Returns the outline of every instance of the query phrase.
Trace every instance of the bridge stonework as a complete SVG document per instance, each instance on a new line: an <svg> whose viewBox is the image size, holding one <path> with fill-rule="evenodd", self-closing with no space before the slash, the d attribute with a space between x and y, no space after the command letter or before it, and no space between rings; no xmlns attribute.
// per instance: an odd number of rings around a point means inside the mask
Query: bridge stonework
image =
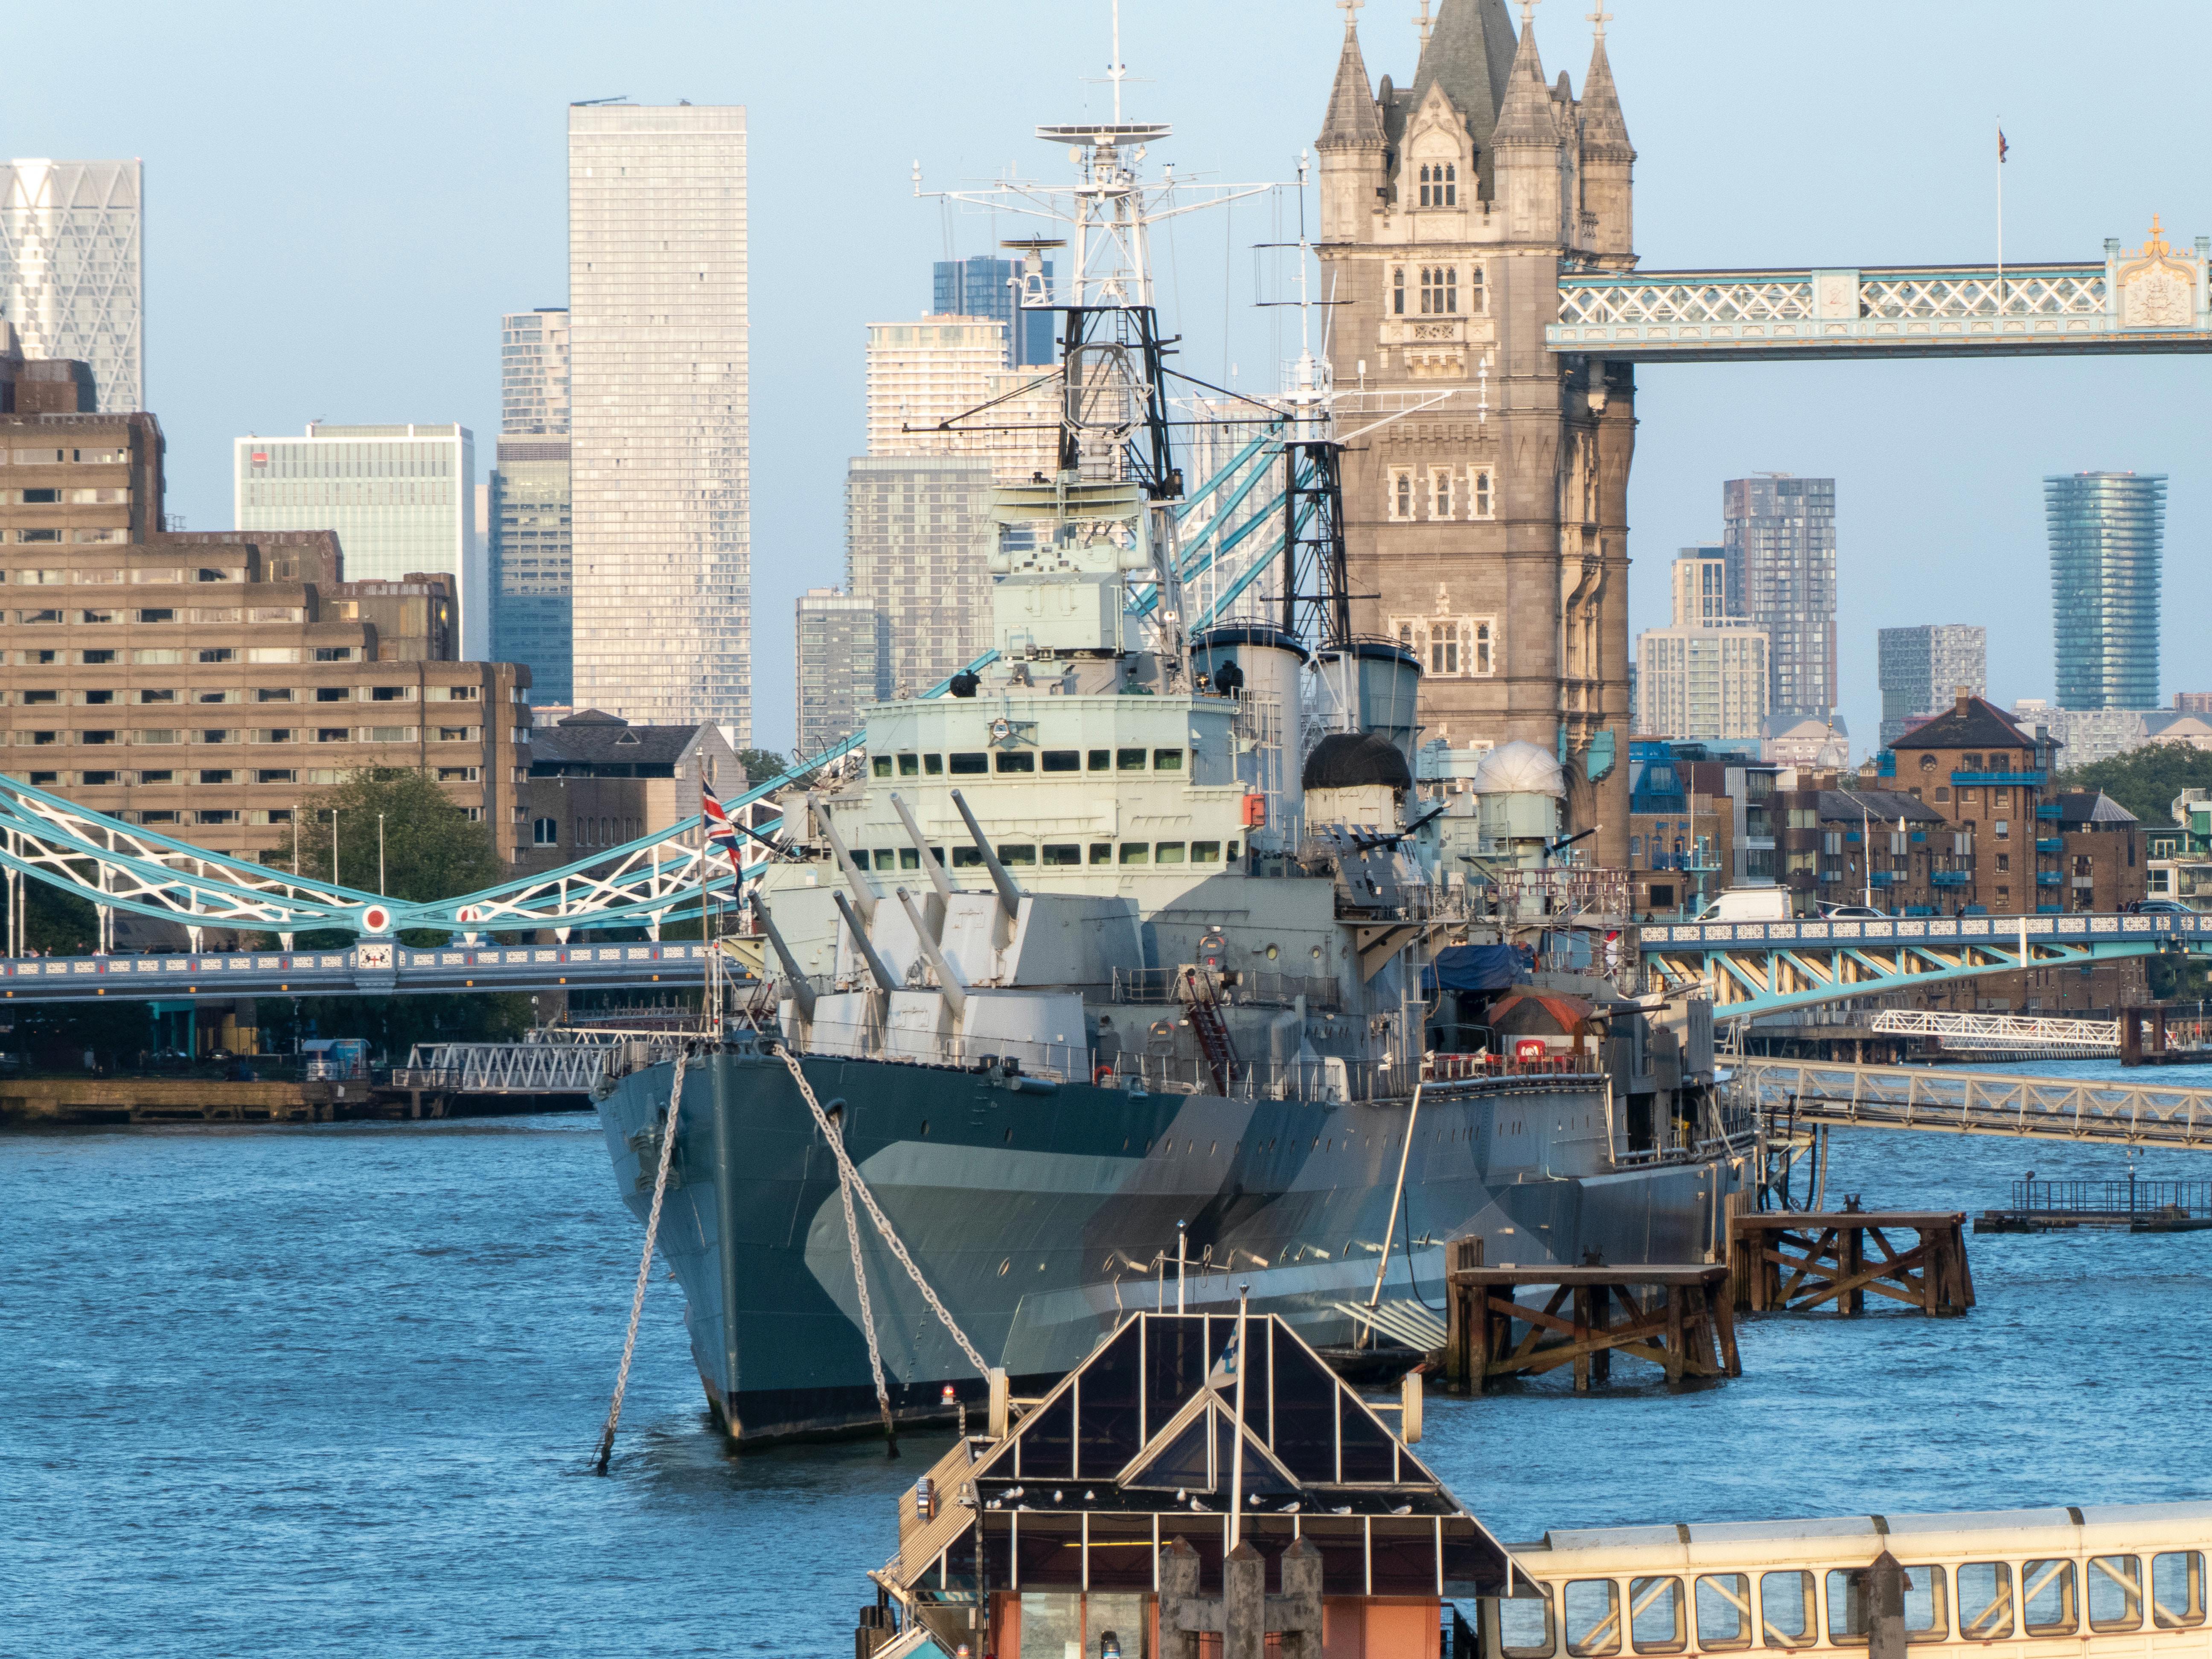
<svg viewBox="0 0 2212 1659"><path fill-rule="evenodd" d="M1347 27L1317 151L1321 178L1322 291L1334 301L1329 351L1341 432L1394 415L1344 456L1345 520L1354 630L1400 641L1422 658L1421 739L1469 750L1522 738L1562 756L1575 828L1600 823L1596 862L1626 864L1629 722L1626 489L1635 429L1633 368L1554 349L1562 267L1616 273L1632 269L1633 160L1600 30L1580 100L1564 74L1547 85L1531 27L1515 32L1502 0L1444 0L1410 87L1370 87L1354 23Z"/></svg>

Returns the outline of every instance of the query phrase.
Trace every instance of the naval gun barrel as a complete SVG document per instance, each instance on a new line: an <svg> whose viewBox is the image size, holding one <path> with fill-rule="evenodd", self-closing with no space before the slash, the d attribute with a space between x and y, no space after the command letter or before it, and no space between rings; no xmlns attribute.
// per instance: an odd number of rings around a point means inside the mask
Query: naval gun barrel
<svg viewBox="0 0 2212 1659"><path fill-rule="evenodd" d="M1020 891L984 836L973 813L959 790L951 791L951 799L965 823L974 843L991 876L1002 908L1010 923L1018 921Z"/></svg>
<svg viewBox="0 0 2212 1659"><path fill-rule="evenodd" d="M873 945L866 928L843 893L833 893L833 897L878 987L887 994L898 989L899 986Z"/></svg>
<svg viewBox="0 0 2212 1659"><path fill-rule="evenodd" d="M793 1003L802 1018L811 1022L814 1016L815 992L801 970L795 957L775 925L767 906L757 899L754 908L791 986Z"/></svg>
<svg viewBox="0 0 2212 1659"><path fill-rule="evenodd" d="M878 896L871 883L863 878L836 828L830 813L816 795L810 793L807 798L809 810L821 825L835 857L852 889L861 914L872 922Z"/></svg>
<svg viewBox="0 0 2212 1659"><path fill-rule="evenodd" d="M896 896L908 915L922 949L936 973L945 1000L956 1018L964 1015L967 988L924 924L924 919L908 890L902 885L896 890Z"/></svg>
<svg viewBox="0 0 2212 1659"><path fill-rule="evenodd" d="M938 895L949 906L953 896L953 890L948 876L941 865L933 854L908 807L899 793L893 792L889 795L890 802L920 854L923 866L929 874Z"/></svg>

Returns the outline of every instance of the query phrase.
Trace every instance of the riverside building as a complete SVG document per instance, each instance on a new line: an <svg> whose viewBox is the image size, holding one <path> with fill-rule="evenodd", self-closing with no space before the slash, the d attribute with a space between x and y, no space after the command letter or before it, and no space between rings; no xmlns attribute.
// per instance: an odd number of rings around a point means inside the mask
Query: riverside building
<svg viewBox="0 0 2212 1659"><path fill-rule="evenodd" d="M0 319L15 325L25 356L37 360L79 362L86 365L93 386L93 410L111 413L137 411L145 406L143 252L143 165L137 161L69 161L21 159L0 161Z"/></svg>
<svg viewBox="0 0 2212 1659"><path fill-rule="evenodd" d="M0 680L7 728L3 769L12 777L97 811L233 857L281 861L291 848L303 798L365 766L423 769L473 818L490 824L498 856L512 862L520 842L520 784L528 763L528 671L460 658L453 577L445 570L344 580L339 537L330 529L163 532L163 436L152 414L99 414L80 399L90 380L76 366L29 362L13 374L14 409L0 423Z"/></svg>
<svg viewBox="0 0 2212 1659"><path fill-rule="evenodd" d="M750 635L746 125L741 106L572 106L568 112L574 702L648 722L710 720L732 725L740 747L750 742Z"/></svg>
<svg viewBox="0 0 2212 1659"><path fill-rule="evenodd" d="M2086 472L2045 479L2056 644L2055 703L2067 710L2155 709L2159 700L2159 630L2166 477L2122 472Z"/></svg>

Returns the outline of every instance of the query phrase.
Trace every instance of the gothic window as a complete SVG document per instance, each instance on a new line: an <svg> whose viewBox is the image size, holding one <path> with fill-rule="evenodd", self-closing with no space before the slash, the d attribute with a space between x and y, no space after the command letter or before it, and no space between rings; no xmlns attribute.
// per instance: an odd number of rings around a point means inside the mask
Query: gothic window
<svg viewBox="0 0 2212 1659"><path fill-rule="evenodd" d="M1430 474L1431 504L1430 517L1439 520L1449 520L1455 517L1455 473L1450 468L1431 468Z"/></svg>
<svg viewBox="0 0 2212 1659"><path fill-rule="evenodd" d="M1473 474L1472 496L1473 517L1486 520L1493 516L1494 501L1494 488L1492 474L1488 469L1476 469Z"/></svg>
<svg viewBox="0 0 2212 1659"><path fill-rule="evenodd" d="M1457 272L1455 267L1422 267L1420 274L1420 313L1425 315L1450 315L1457 313Z"/></svg>
<svg viewBox="0 0 2212 1659"><path fill-rule="evenodd" d="M1392 314L1401 316L1406 313L1407 286L1405 267L1393 267L1391 305Z"/></svg>
<svg viewBox="0 0 2212 1659"><path fill-rule="evenodd" d="M1487 315L1487 294L1483 267L1479 265L1472 269L1469 280L1470 295L1470 313L1476 315Z"/></svg>
<svg viewBox="0 0 2212 1659"><path fill-rule="evenodd" d="M1455 164L1446 163L1442 169L1443 205L1449 207L1456 206L1456 172Z"/></svg>
<svg viewBox="0 0 2212 1659"><path fill-rule="evenodd" d="M1389 477L1387 507L1389 519L1395 521L1409 521L1415 519L1413 471L1410 468L1396 467L1389 470Z"/></svg>
<svg viewBox="0 0 2212 1659"><path fill-rule="evenodd" d="M1391 618L1391 629L1399 645L1417 657L1427 678L1489 676L1494 670L1494 618L1446 616Z"/></svg>
<svg viewBox="0 0 2212 1659"><path fill-rule="evenodd" d="M1472 658L1469 672L1479 676L1489 676L1492 672L1494 625L1489 618L1475 620L1473 629Z"/></svg>
<svg viewBox="0 0 2212 1659"><path fill-rule="evenodd" d="M1456 170L1455 163L1423 163L1419 169L1419 205L1423 208L1456 206Z"/></svg>

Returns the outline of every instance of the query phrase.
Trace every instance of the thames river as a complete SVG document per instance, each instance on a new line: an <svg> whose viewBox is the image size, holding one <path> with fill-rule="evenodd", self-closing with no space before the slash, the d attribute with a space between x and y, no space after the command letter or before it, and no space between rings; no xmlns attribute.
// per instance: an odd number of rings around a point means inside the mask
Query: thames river
<svg viewBox="0 0 2212 1659"><path fill-rule="evenodd" d="M847 1655L867 1568L893 1550L892 1494L925 1468L940 1440L911 1436L901 1462L867 1445L726 1456L708 1427L672 1282L653 1284L611 1479L584 1474L613 1379L641 1236L617 1199L596 1121L582 1115L475 1122L62 1133L1 1137L1 1483L0 1652L8 1655ZM1771 1318L1744 1322L1742 1379L1671 1398L1636 1361L1615 1363L1627 1386L1576 1400L1561 1377L1478 1401L1431 1398L1422 1453L1469 1506L1509 1541L1561 1526L2212 1498L2205 1412L2212 1334L2212 1235L2083 1234L1972 1239L1978 1308L1965 1320ZM1863 1193L1868 1207L1980 1208L2003 1202L2016 1176L2125 1176L2124 1154L2052 1144L1852 1132L1836 1135L1829 1194ZM2145 1177L2212 1177L2212 1159L2165 1153L2137 1161ZM2133 1077L2212 1086L2212 1067Z"/></svg>

